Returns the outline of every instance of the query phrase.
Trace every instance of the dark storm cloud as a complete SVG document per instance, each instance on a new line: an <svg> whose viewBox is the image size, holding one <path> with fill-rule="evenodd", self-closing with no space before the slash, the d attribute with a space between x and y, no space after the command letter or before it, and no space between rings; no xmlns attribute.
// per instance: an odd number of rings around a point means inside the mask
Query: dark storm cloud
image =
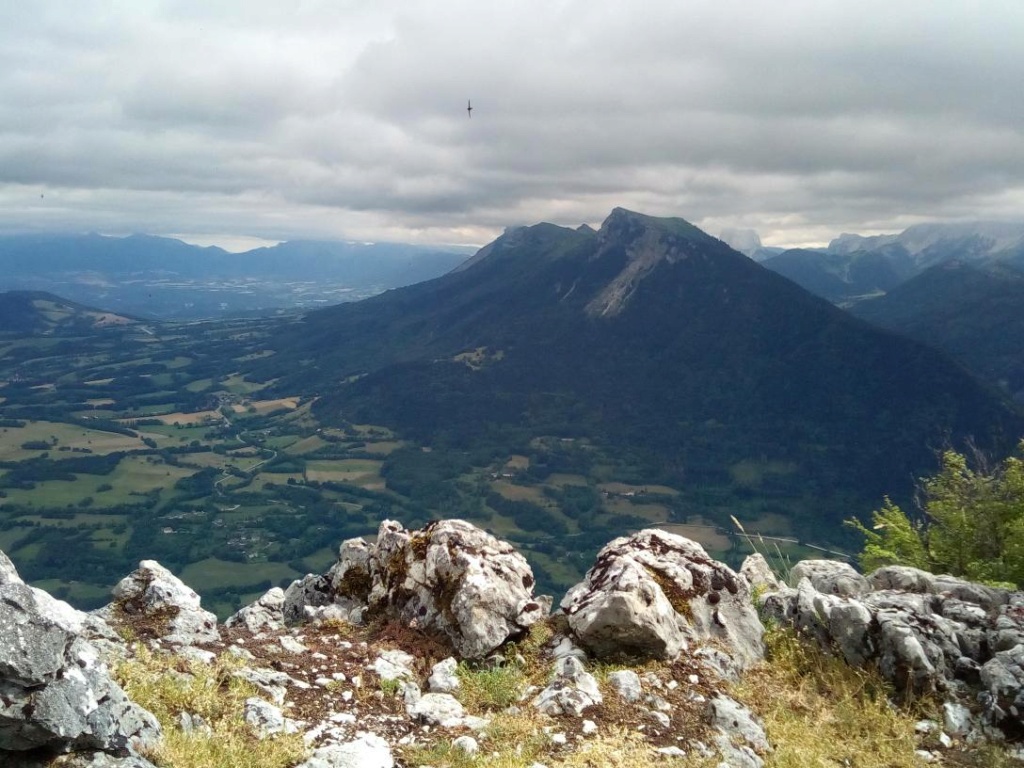
<svg viewBox="0 0 1024 768"><path fill-rule="evenodd" d="M278 238L308 235L484 242L507 224L549 220L567 224L599 221L614 205L687 217L714 232L724 226L756 227L768 242L822 241L842 231L894 230L924 218L1019 218L1024 196L1024 144L1020 77L1024 7L1014 3L912 2L648 2L405 2L209 3L180 1L163 3L9 3L0 39L0 229L54 228L245 234ZM467 97L475 104L472 120L464 112Z"/></svg>

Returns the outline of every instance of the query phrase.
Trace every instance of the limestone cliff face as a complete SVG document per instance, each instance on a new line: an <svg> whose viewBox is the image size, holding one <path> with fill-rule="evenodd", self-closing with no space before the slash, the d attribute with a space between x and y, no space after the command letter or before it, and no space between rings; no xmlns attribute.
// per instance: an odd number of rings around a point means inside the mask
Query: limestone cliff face
<svg viewBox="0 0 1024 768"><path fill-rule="evenodd" d="M626 260L622 269L586 306L586 313L593 317L609 317L617 315L624 309L642 281L650 277L661 263L673 264L701 251L716 240L681 220L661 220L616 208L606 220L598 234L601 247L595 258L601 258L609 249L624 249Z"/></svg>

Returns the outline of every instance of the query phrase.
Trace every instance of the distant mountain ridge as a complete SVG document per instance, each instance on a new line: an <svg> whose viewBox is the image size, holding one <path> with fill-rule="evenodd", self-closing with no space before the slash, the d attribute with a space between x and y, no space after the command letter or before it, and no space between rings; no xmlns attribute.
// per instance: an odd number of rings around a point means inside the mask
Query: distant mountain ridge
<svg viewBox="0 0 1024 768"><path fill-rule="evenodd" d="M336 241L294 241L232 254L220 248L195 246L172 238L138 235L120 238L91 234L83 235L26 235L0 236L0 290L44 290L81 302L153 317L198 317L276 307L306 306L317 300L332 303L430 279L451 270L476 250L459 246L443 247L385 243L360 243Z"/></svg>
<svg viewBox="0 0 1024 768"><path fill-rule="evenodd" d="M975 222L967 223L915 225L898 234L865 237L845 233L822 250L790 250L763 262L764 266L870 322L942 349L982 378L1020 402L1024 397L1024 223Z"/></svg>
<svg viewBox="0 0 1024 768"><path fill-rule="evenodd" d="M29 291L0 292L0 334L49 334L59 331L79 330L89 332L107 326L136 324L138 319L78 304L45 292Z"/></svg>
<svg viewBox="0 0 1024 768"><path fill-rule="evenodd" d="M992 222L966 223L940 223L915 225L898 234L871 236L844 234L835 239L824 249L792 249L763 260L764 266L785 276L814 293L838 304L848 305L886 292L932 267L950 261L1005 264L1024 269L1024 223Z"/></svg>
<svg viewBox="0 0 1024 768"><path fill-rule="evenodd" d="M658 219L616 208L597 231L542 224L508 231L458 270L437 279L355 303L312 312L273 343L277 353L253 363L261 380L277 377L281 391L312 385L319 391L318 414L325 420L373 418L430 444L475 445L496 434L526 440L538 434L595 440L641 456L674 484L728 486L731 467L745 460L795 468L784 477L767 477L746 492L753 494L803 493L815 497L821 517L833 523L849 511L849 498L893 492L931 469L935 447L968 436L990 447L1014 440L1024 425L1016 414L957 365L930 348L868 326L759 265L681 219Z"/></svg>

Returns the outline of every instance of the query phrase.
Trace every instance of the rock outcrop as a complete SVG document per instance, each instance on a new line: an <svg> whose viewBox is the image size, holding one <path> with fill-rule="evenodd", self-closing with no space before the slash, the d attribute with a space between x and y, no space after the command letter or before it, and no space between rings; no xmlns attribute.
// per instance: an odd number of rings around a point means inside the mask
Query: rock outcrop
<svg viewBox="0 0 1024 768"><path fill-rule="evenodd" d="M460 519L435 522L418 531L408 531L395 521L382 522L375 544L353 539L342 544L338 562L326 576L309 576L291 586L285 594L285 619L292 621L312 615L329 615L339 608L348 617L364 604L368 613L393 619L414 627L443 634L462 658L482 659L509 639L520 635L531 625L548 614L551 601L533 596L534 578L528 562L511 545Z"/></svg>
<svg viewBox="0 0 1024 768"><path fill-rule="evenodd" d="M839 654L852 666L874 665L905 696L939 696L946 699L946 710L958 713L956 729L980 736L986 728L997 727L1015 733L1024 729L1024 595L906 567L888 566L861 577L848 567L828 561L806 561L793 568L794 587L785 587L762 597L764 612Z"/></svg>
<svg viewBox="0 0 1024 768"><path fill-rule="evenodd" d="M778 583L764 561L753 557L736 573L689 540L653 529L615 540L602 549L583 581L568 591L557 613L523 645L503 647L548 613L549 603L533 596L533 573L511 546L463 521L442 521L415 532L385 521L375 542L345 541L331 570L270 591L219 627L194 592L154 561L145 561L115 588L115 602L91 616L22 583L12 562L0 552L0 765L45 768L55 753L71 768L152 768L138 751L161 734L153 716L130 701L108 674L97 643L132 654L103 619L125 625L150 646L146 654L171 654L173 675L228 653L236 661L221 674L250 682L259 696L245 695L244 716L256 740L300 733L308 748L302 767L391 766L402 759L392 749L439 738L468 755L488 748L493 710L475 712L460 699L464 692L512 678L503 667L535 670L505 701L508 714L524 710L547 723L540 732L557 755L597 736L610 713L618 713L664 757L693 752L737 766L759 768L773 747L756 716L728 694L727 682L763 659L762 628L751 594L757 591L763 612L856 666L876 667L901 694L942 697L941 716L920 725L943 745L1024 737L1024 594L892 566L863 576L844 563L806 560L793 568L791 587ZM593 675L592 658L657 659L668 663ZM203 716L182 711L180 728L210 732ZM414 638L420 650L393 646L397 637ZM386 620L356 626L367 615Z"/></svg>
<svg viewBox="0 0 1024 768"><path fill-rule="evenodd" d="M96 621L42 591L25 585L5 555L0 558L0 764L12 764L19 753L36 752L64 753L81 752L80 764L114 764L113 758L132 757L131 764L149 765L135 754L137 748L153 743L161 733L154 716L131 702L110 675L96 648L83 636L87 630L96 631ZM5 762L4 754L16 753Z"/></svg>
<svg viewBox="0 0 1024 768"><path fill-rule="evenodd" d="M131 617L136 627L144 627L146 634L172 645L190 646L217 641L220 637L216 615L201 608L199 595L157 562L146 559L140 563L138 569L118 583L113 590L114 601L97 613L109 621L117 621L119 613Z"/></svg>
<svg viewBox="0 0 1024 768"><path fill-rule="evenodd" d="M570 589L560 604L578 644L596 656L671 659L695 644L713 642L726 649L737 668L746 668L763 658L763 627L751 601L751 590L747 580L713 559L694 541L655 529L647 529L625 538L615 539L600 551L593 567L587 572L584 581Z"/></svg>

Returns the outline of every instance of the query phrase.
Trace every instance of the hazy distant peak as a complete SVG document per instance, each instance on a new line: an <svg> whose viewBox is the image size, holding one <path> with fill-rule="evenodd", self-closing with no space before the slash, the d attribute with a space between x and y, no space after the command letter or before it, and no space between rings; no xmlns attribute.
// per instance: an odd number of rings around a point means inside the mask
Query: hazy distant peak
<svg viewBox="0 0 1024 768"><path fill-rule="evenodd" d="M753 257L762 247L762 242L758 234L755 230L751 229L729 227L722 230L719 238L729 246L749 257Z"/></svg>
<svg viewBox="0 0 1024 768"><path fill-rule="evenodd" d="M902 246L910 256L915 256L943 242L973 240L973 254L977 256L991 255L1024 243L1024 222L976 222L926 223L914 225L897 234L866 236L845 233L830 242L827 251L832 254L843 255L859 251L870 251L893 245Z"/></svg>
<svg viewBox="0 0 1024 768"><path fill-rule="evenodd" d="M843 233L838 237L833 239L829 244L826 251L831 254L843 255L864 250L873 250L879 247L896 242L900 235L894 234L867 236L850 233Z"/></svg>
<svg viewBox="0 0 1024 768"><path fill-rule="evenodd" d="M976 238L984 243L988 253L995 253L1018 244L1024 239L1024 222L964 222L944 224L921 224L912 226L899 235L899 241L907 248L910 253L915 254L942 240Z"/></svg>

